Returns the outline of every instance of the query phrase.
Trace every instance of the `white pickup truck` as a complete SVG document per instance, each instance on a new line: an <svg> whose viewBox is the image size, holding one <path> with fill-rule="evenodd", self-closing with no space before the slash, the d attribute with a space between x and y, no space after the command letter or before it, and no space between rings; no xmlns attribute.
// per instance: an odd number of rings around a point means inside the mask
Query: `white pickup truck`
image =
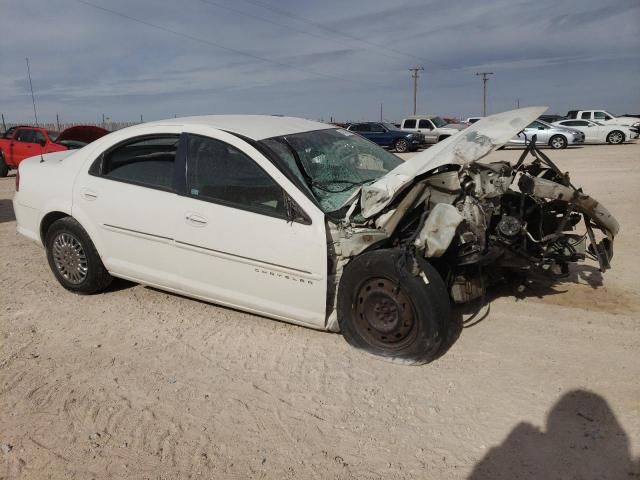
<svg viewBox="0 0 640 480"><path fill-rule="evenodd" d="M604 110L572 110L567 113L567 119L576 119L596 121L605 125L621 125L633 127L637 130L640 125L640 119L633 117L628 117L624 116L618 117Z"/></svg>

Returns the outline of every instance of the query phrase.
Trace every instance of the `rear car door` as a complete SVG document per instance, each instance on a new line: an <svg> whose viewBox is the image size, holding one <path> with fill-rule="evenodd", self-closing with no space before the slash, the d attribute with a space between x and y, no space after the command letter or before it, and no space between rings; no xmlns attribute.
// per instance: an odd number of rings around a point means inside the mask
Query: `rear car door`
<svg viewBox="0 0 640 480"><path fill-rule="evenodd" d="M176 203L178 196L175 192L175 168L180 136L176 131L136 136L123 141L98 154L88 170L78 176L74 185L72 214L86 229L96 245L106 267L111 273L143 283L175 288L175 264L171 255L177 210Z"/></svg>
<svg viewBox="0 0 640 480"><path fill-rule="evenodd" d="M243 140L226 132L205 130L188 134L186 144L186 173L184 194L177 200L179 208L175 240L176 256L184 289L206 299L292 322L321 328L325 326L327 282L327 250L324 214L256 149Z"/></svg>

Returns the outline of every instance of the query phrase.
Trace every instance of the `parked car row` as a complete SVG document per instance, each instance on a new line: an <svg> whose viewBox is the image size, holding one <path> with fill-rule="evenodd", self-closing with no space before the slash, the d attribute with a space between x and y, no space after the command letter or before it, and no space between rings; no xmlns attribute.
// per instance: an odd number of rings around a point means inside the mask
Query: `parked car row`
<svg viewBox="0 0 640 480"><path fill-rule="evenodd" d="M640 137L640 119L633 116L616 117L604 110L571 110L565 117L558 115L542 115L535 121L530 124L507 143L507 146L523 146L535 136L538 144L557 149L562 149L572 145L605 143L618 144ZM472 125L484 117L469 117L461 123L449 123L441 117L435 116L415 115L406 118L399 124L368 122L351 124L348 129L357 133L379 145L394 149L398 152L414 151L424 145L437 143ZM409 131L412 135L407 135Z"/></svg>

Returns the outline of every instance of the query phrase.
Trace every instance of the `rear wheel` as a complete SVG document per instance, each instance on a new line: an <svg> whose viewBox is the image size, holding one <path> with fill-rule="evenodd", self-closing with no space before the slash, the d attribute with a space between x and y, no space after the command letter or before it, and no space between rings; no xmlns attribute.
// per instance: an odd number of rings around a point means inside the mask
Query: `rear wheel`
<svg viewBox="0 0 640 480"><path fill-rule="evenodd" d="M564 136L560 135L555 135L550 139L549 144L552 148L557 149L562 149L566 148L568 143L566 138Z"/></svg>
<svg viewBox="0 0 640 480"><path fill-rule="evenodd" d="M407 140L403 139L398 139L395 143L394 147L397 152L400 153L404 153L408 151L409 149L409 144Z"/></svg>
<svg viewBox="0 0 640 480"><path fill-rule="evenodd" d="M340 284L338 298L338 319L342 333L348 343L357 348L365 350L373 354L412 364L426 363L436 358L441 344L446 335L450 312L449 298L444 283L436 270L426 262L419 265L407 265L407 260L412 264L416 261L409 257L405 257L399 249L373 251L362 254L352 260L345 269Z"/></svg>
<svg viewBox="0 0 640 480"><path fill-rule="evenodd" d="M45 239L47 258L51 269L60 284L65 288L76 293L87 294L97 293L105 289L113 279L104 266L96 249L83 227L74 219L70 217L65 217L54 222L47 231Z"/></svg>
<svg viewBox="0 0 640 480"><path fill-rule="evenodd" d="M611 144L620 144L624 142L625 138L625 136L623 132L614 130L607 135L606 141Z"/></svg>
<svg viewBox="0 0 640 480"><path fill-rule="evenodd" d="M8 176L9 168L5 161L4 156L0 151L0 177L4 177Z"/></svg>

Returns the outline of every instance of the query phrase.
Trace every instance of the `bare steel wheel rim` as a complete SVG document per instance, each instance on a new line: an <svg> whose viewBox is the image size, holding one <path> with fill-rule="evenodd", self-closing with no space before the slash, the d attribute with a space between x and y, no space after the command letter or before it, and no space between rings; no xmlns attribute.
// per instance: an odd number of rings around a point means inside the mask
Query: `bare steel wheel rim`
<svg viewBox="0 0 640 480"><path fill-rule="evenodd" d="M362 283L358 289L353 308L353 318L358 331L363 338L372 345L389 350L400 350L415 340L418 328L413 304L407 294L395 283L385 278L371 278Z"/></svg>
<svg viewBox="0 0 640 480"><path fill-rule="evenodd" d="M64 232L57 235L53 242L52 254L55 267L59 274L69 282L76 285L81 283L86 279L88 271L88 265L86 255L80 242L76 237L69 233Z"/></svg>
<svg viewBox="0 0 640 480"><path fill-rule="evenodd" d="M609 137L610 137L610 142L616 144L621 143L622 139L622 135L618 132L612 132Z"/></svg>
<svg viewBox="0 0 640 480"><path fill-rule="evenodd" d="M555 148L562 148L564 145L565 144L564 140L560 137L556 137L552 139L552 146Z"/></svg>
<svg viewBox="0 0 640 480"><path fill-rule="evenodd" d="M405 152L408 148L408 144L406 140L399 140L397 143L396 148L401 152Z"/></svg>

